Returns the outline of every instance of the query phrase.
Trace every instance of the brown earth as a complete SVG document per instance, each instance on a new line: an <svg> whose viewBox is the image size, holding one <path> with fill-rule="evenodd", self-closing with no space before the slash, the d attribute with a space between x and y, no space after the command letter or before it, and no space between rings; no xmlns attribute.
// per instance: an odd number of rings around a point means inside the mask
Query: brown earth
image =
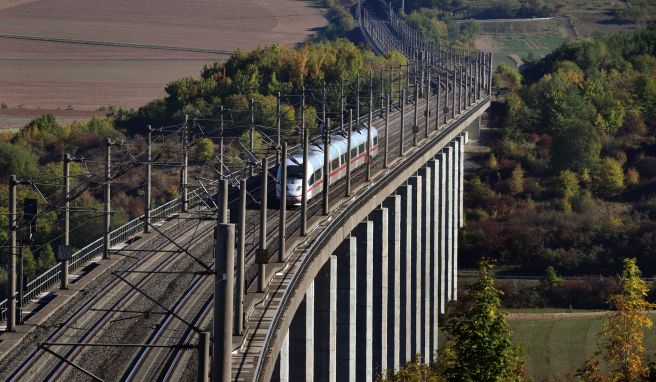
<svg viewBox="0 0 656 382"><path fill-rule="evenodd" d="M138 0L88 1L76 0L6 0L0 4L0 101L12 108L39 109L58 109L93 110L106 105L136 108L157 97L163 96L165 84L177 78L199 74L204 64L225 60L229 53L238 49L249 50L276 42L286 46L292 46L307 39L316 29L325 25L324 11L309 1L291 0ZM202 51L189 53L188 48ZM106 46L116 43L123 46Z"/></svg>

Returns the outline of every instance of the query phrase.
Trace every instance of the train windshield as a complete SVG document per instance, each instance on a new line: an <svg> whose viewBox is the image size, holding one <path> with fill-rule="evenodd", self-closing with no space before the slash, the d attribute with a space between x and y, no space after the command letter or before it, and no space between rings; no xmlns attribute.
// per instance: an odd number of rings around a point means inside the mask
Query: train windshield
<svg viewBox="0 0 656 382"><path fill-rule="evenodd" d="M288 166L287 173L288 179L303 179L303 166L296 165L294 166Z"/></svg>

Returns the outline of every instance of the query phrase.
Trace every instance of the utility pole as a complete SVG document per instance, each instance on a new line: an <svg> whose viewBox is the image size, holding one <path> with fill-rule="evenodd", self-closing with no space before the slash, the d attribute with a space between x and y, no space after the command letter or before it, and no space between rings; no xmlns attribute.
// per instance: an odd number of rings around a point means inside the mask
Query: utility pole
<svg viewBox="0 0 656 382"><path fill-rule="evenodd" d="M221 196L219 216L221 223L229 223L229 219L228 215L229 215L228 203L229 183L228 179L224 178L219 181L219 195Z"/></svg>
<svg viewBox="0 0 656 382"><path fill-rule="evenodd" d="M329 186L330 178L330 154L329 156L330 148L330 119L326 119L326 127L324 130L323 139L324 137L324 160L323 171L324 175L323 190L323 214L328 216L329 212L329 196L330 184Z"/></svg>
<svg viewBox="0 0 656 382"><path fill-rule="evenodd" d="M369 182L371 181L371 165L372 159L371 155L372 145L372 132L373 106L373 73L370 69L370 78L369 85L370 89L369 106L369 110L367 131L366 154L365 158L366 162L366 181Z"/></svg>
<svg viewBox="0 0 656 382"><path fill-rule="evenodd" d="M18 183L15 175L11 175L9 181L9 214L8 218L9 224L9 241L10 249L9 258L8 291L7 332L11 332L15 331L17 314L16 313L17 300L16 289L17 277L16 273L17 253L17 226L18 222L17 211L17 202L16 200Z"/></svg>
<svg viewBox="0 0 656 382"><path fill-rule="evenodd" d="M384 92L385 86L384 70L385 69L381 68L380 73L380 115L382 119L384 111L385 105L385 90Z"/></svg>
<svg viewBox="0 0 656 382"><path fill-rule="evenodd" d="M149 233L150 229L151 215L150 217L151 205L152 175L152 129L151 125L147 125L147 153L146 174L144 198L144 233Z"/></svg>
<svg viewBox="0 0 656 382"><path fill-rule="evenodd" d="M188 208L188 146L188 115L185 115L185 120L183 128L182 139L182 151L183 155L182 162L181 181L180 179L181 187L182 212L187 212Z"/></svg>
<svg viewBox="0 0 656 382"><path fill-rule="evenodd" d="M326 84L324 80L322 87L322 121L324 125L324 127L325 129L327 125L326 122Z"/></svg>
<svg viewBox="0 0 656 382"><path fill-rule="evenodd" d="M215 268L214 291L214 318L213 322L214 330L213 359L213 381L229 381L231 377L233 314L234 267L235 224L221 224L217 226L215 237Z"/></svg>
<svg viewBox="0 0 656 382"><path fill-rule="evenodd" d="M400 100L401 107L401 113L400 134L399 155L404 157L404 141L405 113L405 109L406 105L405 98L406 98L405 89L401 89L401 102Z"/></svg>
<svg viewBox="0 0 656 382"><path fill-rule="evenodd" d="M277 157L277 164L279 164L281 159L280 157L281 139L281 99L280 101L281 94L282 93L278 92L277 97L276 113L277 119L277 144L276 148L277 154L276 159Z"/></svg>
<svg viewBox="0 0 656 382"><path fill-rule="evenodd" d="M389 107L391 103L391 94L387 92L387 98L386 96L387 103L387 107L385 107L385 122L384 126L385 142L384 154L383 167L388 169L388 159L389 137L389 117L390 109Z"/></svg>
<svg viewBox="0 0 656 382"><path fill-rule="evenodd" d="M279 226L279 233L278 242L279 246L278 255L278 262L283 264L286 260L286 210L287 188L287 142L283 142L282 149L282 155L280 164L281 168L280 199Z"/></svg>
<svg viewBox="0 0 656 382"><path fill-rule="evenodd" d="M254 132L255 128L254 105L254 100L252 97L250 100L250 131L249 137L250 141L250 155L253 157L249 161L250 171L250 175L253 176L254 174L254 162L256 157L254 151Z"/></svg>
<svg viewBox="0 0 656 382"><path fill-rule="evenodd" d="M234 335L243 335L244 317L244 299L246 291L245 286L245 253L246 209L247 187L247 181L244 179L240 179L239 215L238 227L239 233L237 258L237 285L238 291L237 295L238 300L236 306L234 328Z"/></svg>
<svg viewBox="0 0 656 382"><path fill-rule="evenodd" d="M359 71L356 77L356 124L360 123L359 122L360 116L360 76Z"/></svg>
<svg viewBox="0 0 656 382"><path fill-rule="evenodd" d="M344 130L344 114L345 110L344 101L344 91L343 86L344 88L344 82L343 78L340 78L340 131L343 132Z"/></svg>
<svg viewBox="0 0 656 382"><path fill-rule="evenodd" d="M111 147L113 143L110 138L106 138L105 174L104 212L104 229L103 252L103 259L109 259L109 255L111 246L111 239L110 235L111 223Z"/></svg>
<svg viewBox="0 0 656 382"><path fill-rule="evenodd" d="M219 173L222 179L224 176L224 136L223 138L224 132L224 108L222 104L220 107L220 133L219 148L219 152L220 164L219 162L220 169Z"/></svg>
<svg viewBox="0 0 656 382"><path fill-rule="evenodd" d="M305 122L305 86L302 89L301 114L301 125L303 137L303 173L301 205L301 223L300 232L301 236L306 236L307 232L307 198L308 176L308 150L309 148L308 135Z"/></svg>
<svg viewBox="0 0 656 382"><path fill-rule="evenodd" d="M62 223L62 234L63 246L66 254L68 253L68 249L70 245L70 169L70 164L72 160L70 154L65 154L63 162L64 164L64 176L63 181L65 202L64 203L64 209ZM60 259L61 289L68 289L69 269L69 258L65 256Z"/></svg>
<svg viewBox="0 0 656 382"><path fill-rule="evenodd" d="M268 158L264 157L261 161L262 170L261 181L261 190L260 215L259 238L259 247L257 259L258 267L258 292L264 292L268 281L267 277L266 266L268 262L267 231L267 216L268 194Z"/></svg>
<svg viewBox="0 0 656 382"><path fill-rule="evenodd" d="M347 152L346 175L346 189L345 194L348 198L351 194L351 172L352 150L352 139L353 117L353 110L349 108L349 122L347 136Z"/></svg>

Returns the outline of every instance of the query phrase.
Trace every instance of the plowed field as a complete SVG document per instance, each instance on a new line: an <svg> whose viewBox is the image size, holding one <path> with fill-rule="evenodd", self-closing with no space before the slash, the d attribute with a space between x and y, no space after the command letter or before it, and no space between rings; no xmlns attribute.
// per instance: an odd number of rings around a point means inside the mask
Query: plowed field
<svg viewBox="0 0 656 382"><path fill-rule="evenodd" d="M290 46L307 39L315 29L325 25L323 10L310 1L289 0L111 0L0 0L0 101L12 108L25 108L93 110L103 106L137 107L164 94L164 86L173 79L191 75L198 75L204 64L223 60L235 49L249 50L276 42Z"/></svg>

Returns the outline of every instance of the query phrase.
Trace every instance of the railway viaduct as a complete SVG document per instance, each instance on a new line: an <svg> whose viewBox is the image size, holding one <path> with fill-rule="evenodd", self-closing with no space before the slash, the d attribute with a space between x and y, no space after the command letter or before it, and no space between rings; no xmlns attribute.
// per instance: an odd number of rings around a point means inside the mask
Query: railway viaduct
<svg viewBox="0 0 656 382"><path fill-rule="evenodd" d="M340 198L330 212L317 219L304 242L292 250L285 265L272 278L260 302L248 314L248 334L233 339L231 379L238 381L371 381L388 369L395 369L419 355L424 360L432 360L438 348L438 315L444 313L446 301L457 298L458 229L463 226L463 191L464 149L470 131L476 132L481 116L489 107L491 86L491 55L480 53L465 56L454 50L445 50L423 40L397 17L392 9L381 13L386 4L370 1L372 9L363 4L359 22L366 41L381 55L395 48L410 57L420 54L427 67L426 76L438 81L437 93L446 90L449 96L425 94L426 105L419 122L415 111L412 139L423 134L421 141L406 149L400 144L402 154L375 171L372 181L363 184L350 197Z"/></svg>
<svg viewBox="0 0 656 382"><path fill-rule="evenodd" d="M273 223L263 207L258 230L246 230L242 212L227 215L229 181L221 181L218 193L224 197L215 224L205 226L206 232L215 227L215 256L214 277L206 278L205 289L211 291L200 306L189 313L201 317L199 310L207 311L206 320L185 321L178 310L175 317L199 327L211 318L211 305L214 309L213 330L189 334L198 350L198 379L221 381L372 381L386 369L396 369L419 355L425 360L434 358L438 345L438 316L444 312L447 301L457 298L458 230L464 225L463 206L464 146L490 104L492 62L490 53L468 52L427 42L401 20L387 3L370 1L358 7L358 20L366 42L380 55L397 49L415 63L408 71L404 90L399 76L399 103L394 103L392 81L385 94L381 91L381 108L370 107L368 115L354 123L378 129L379 154L342 183L325 186L322 200L305 205L287 220L284 206ZM143 225L143 218L114 236L107 234L93 250L108 250L126 240L129 233ZM157 212L161 218L187 209L190 198ZM8 379L24 381L35 361L27 361ZM245 203L246 183L241 180L239 205ZM244 247L251 241L254 255L246 258ZM413 95L405 92L410 89L410 70L414 78ZM250 284L245 270L256 269ZM3 310L11 309L11 301L1 302ZM146 226L155 219L155 215L146 215ZM48 279L59 279L61 273L52 274ZM125 371L130 379L139 374ZM168 372L165 379L173 378L177 374ZM370 92L369 106L375 104ZM261 168L269 168L266 158ZM58 360L58 368L68 367Z"/></svg>

